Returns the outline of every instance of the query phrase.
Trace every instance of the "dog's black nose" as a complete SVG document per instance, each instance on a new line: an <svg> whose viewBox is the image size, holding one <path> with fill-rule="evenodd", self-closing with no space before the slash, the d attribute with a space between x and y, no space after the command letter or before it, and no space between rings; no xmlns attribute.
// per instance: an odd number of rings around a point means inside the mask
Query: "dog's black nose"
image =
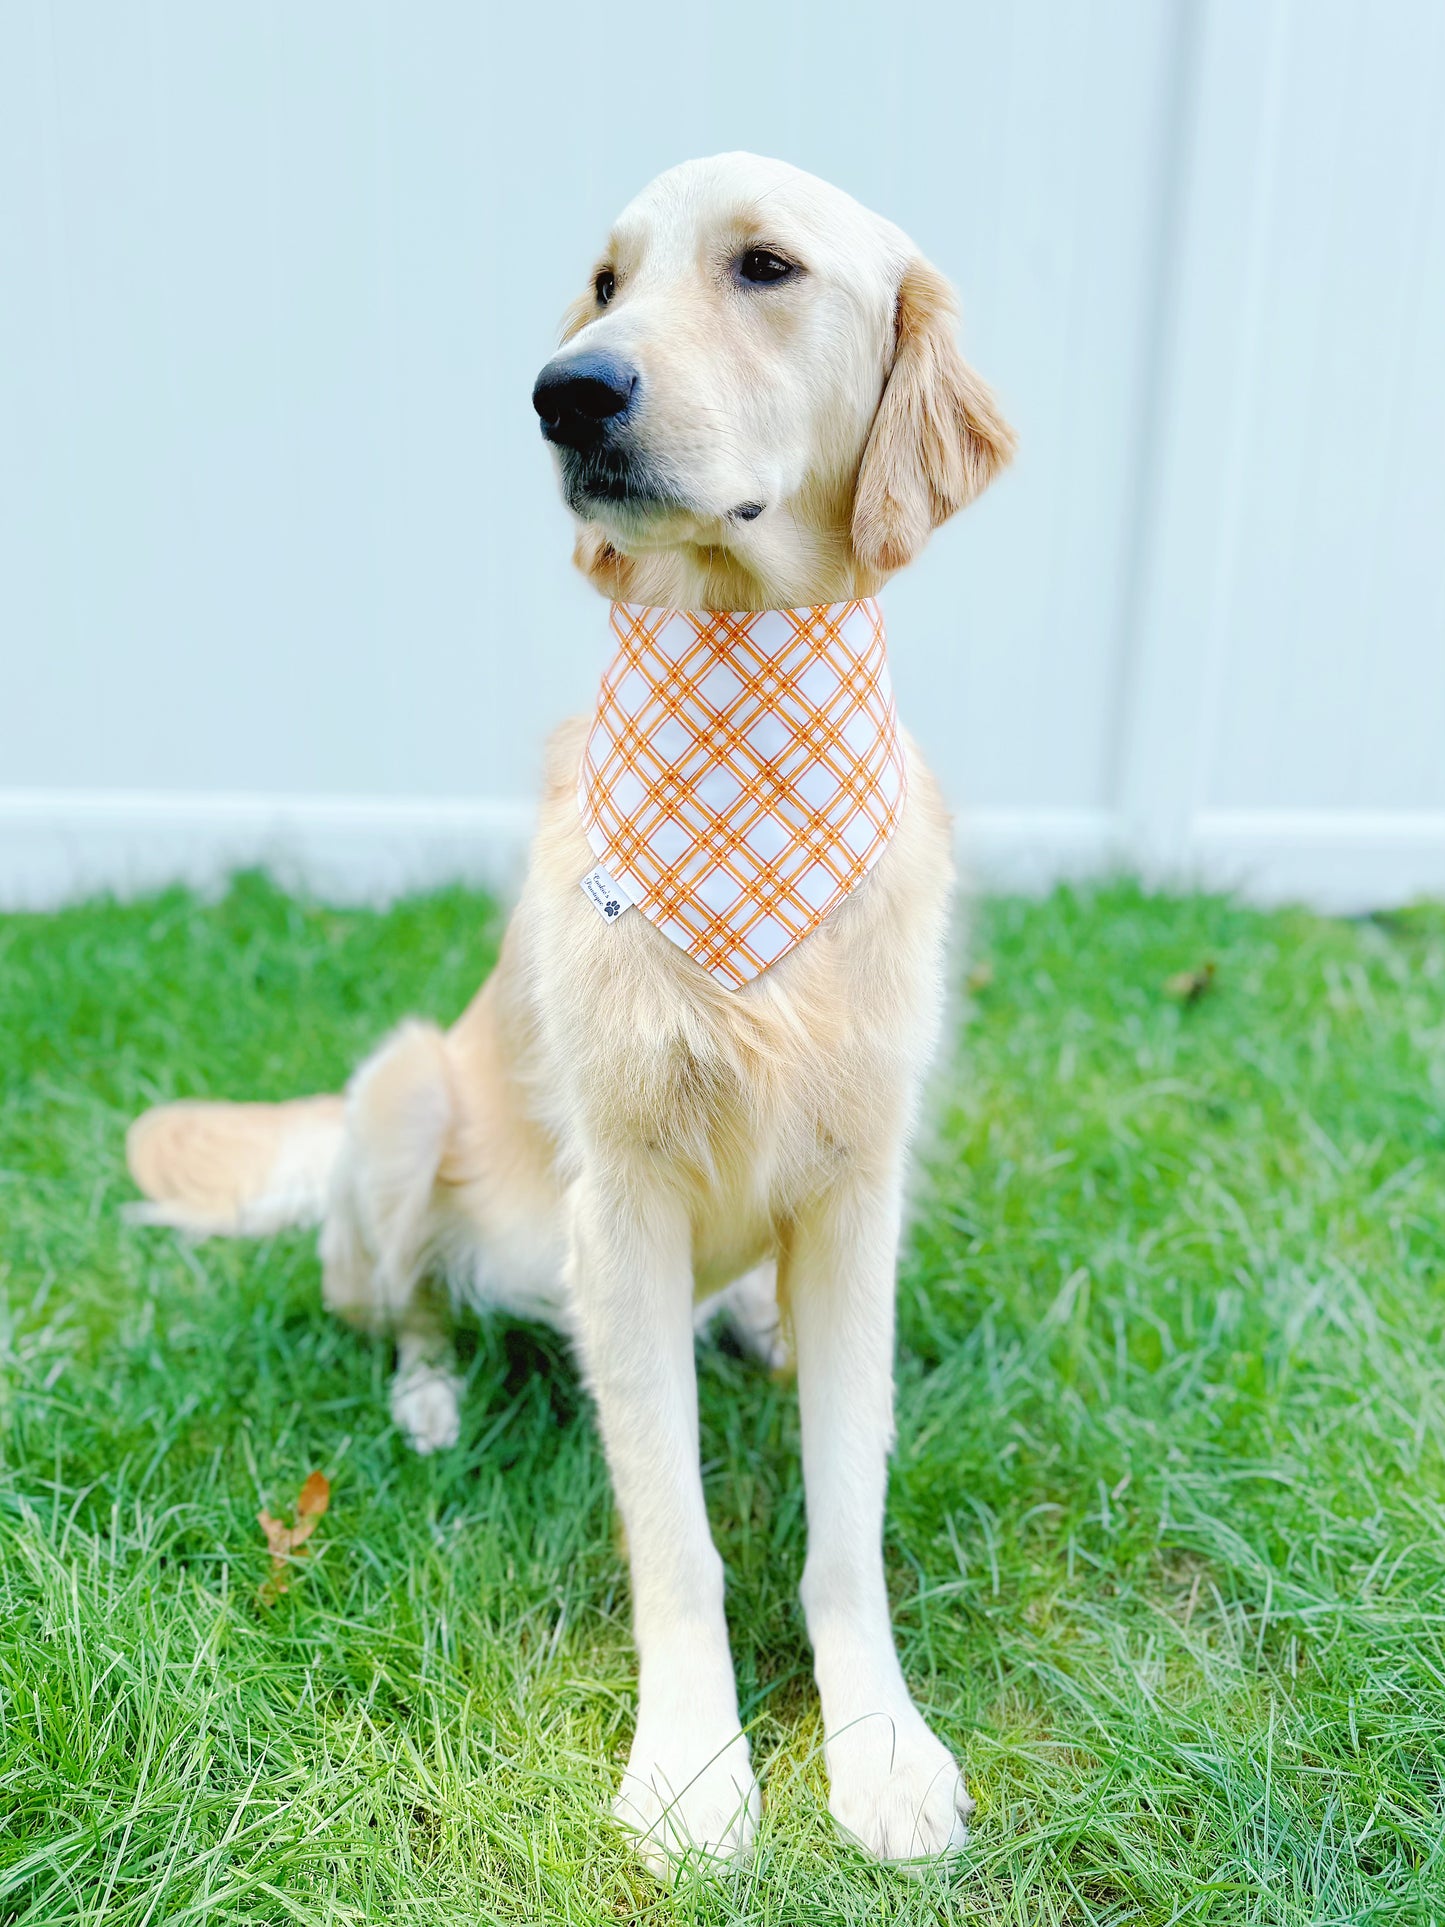
<svg viewBox="0 0 1445 1927"><path fill-rule="evenodd" d="M610 421L624 414L632 401L637 381L636 370L605 353L558 356L543 368L533 388L533 406L541 419L543 434L548 440L581 450L597 445Z"/></svg>

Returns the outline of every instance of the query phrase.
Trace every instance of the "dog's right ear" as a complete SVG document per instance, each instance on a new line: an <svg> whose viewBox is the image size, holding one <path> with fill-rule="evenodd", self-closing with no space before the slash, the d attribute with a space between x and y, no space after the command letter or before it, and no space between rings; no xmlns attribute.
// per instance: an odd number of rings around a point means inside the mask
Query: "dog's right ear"
<svg viewBox="0 0 1445 1927"><path fill-rule="evenodd" d="M894 358L862 458L855 489L851 539L859 563L870 572L885 576L904 566L921 550L932 530L982 492L1012 456L1017 440L988 387L962 357L955 340L956 302L947 280L927 262L917 258L904 270L897 297Z"/></svg>
<svg viewBox="0 0 1445 1927"><path fill-rule="evenodd" d="M586 293L578 296L569 304L564 312L558 338L559 346L565 344L593 319L597 318L597 302L590 288Z"/></svg>
<svg viewBox="0 0 1445 1927"><path fill-rule="evenodd" d="M636 560L619 551L601 530L589 523L578 523L573 552L574 565L594 587L611 601L626 601L634 599L637 574Z"/></svg>

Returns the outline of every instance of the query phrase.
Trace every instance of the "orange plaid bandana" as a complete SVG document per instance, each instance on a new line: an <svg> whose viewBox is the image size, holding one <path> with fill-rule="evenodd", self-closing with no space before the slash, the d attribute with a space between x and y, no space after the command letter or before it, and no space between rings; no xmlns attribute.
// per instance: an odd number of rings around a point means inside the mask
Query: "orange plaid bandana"
<svg viewBox="0 0 1445 1927"><path fill-rule="evenodd" d="M905 793L905 768L887 662L885 628L877 601L741 614L613 605L610 619L618 651L604 675L579 774L581 821L599 865L581 886L609 921L632 904L727 988L738 988L766 969L816 929L871 868L896 829Z"/></svg>

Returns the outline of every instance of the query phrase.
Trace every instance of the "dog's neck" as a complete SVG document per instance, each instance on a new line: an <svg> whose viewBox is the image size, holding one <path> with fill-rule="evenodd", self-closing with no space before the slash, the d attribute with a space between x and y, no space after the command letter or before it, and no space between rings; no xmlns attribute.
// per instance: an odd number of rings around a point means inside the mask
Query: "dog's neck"
<svg viewBox="0 0 1445 1927"><path fill-rule="evenodd" d="M657 550L624 554L593 526L580 529L574 558L579 568L607 599L655 607L744 611L817 606L876 595L885 578L860 566L851 538L851 486L847 491L807 492L770 510L767 524L752 524L736 545L688 543Z"/></svg>

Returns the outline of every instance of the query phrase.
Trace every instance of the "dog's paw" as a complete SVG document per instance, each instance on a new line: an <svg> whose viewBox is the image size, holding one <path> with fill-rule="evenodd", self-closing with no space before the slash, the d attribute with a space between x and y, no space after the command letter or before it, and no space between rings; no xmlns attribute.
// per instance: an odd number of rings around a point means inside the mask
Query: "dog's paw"
<svg viewBox="0 0 1445 1927"><path fill-rule="evenodd" d="M451 1447L458 1441L460 1427L459 1396L462 1382L455 1374L437 1365L419 1365L398 1373L392 1381L390 1402L393 1420L419 1454L425 1455Z"/></svg>
<svg viewBox="0 0 1445 1927"><path fill-rule="evenodd" d="M738 1860L750 1852L759 1822L760 1796L745 1736L737 1731L712 1745L694 1735L663 1737L640 1727L613 1808L615 1818L634 1836L635 1848L650 1871L664 1881Z"/></svg>
<svg viewBox="0 0 1445 1927"><path fill-rule="evenodd" d="M773 1322L747 1327L736 1327L738 1342L745 1355L770 1374L789 1374L794 1362L791 1344L780 1319L775 1318Z"/></svg>
<svg viewBox="0 0 1445 1927"><path fill-rule="evenodd" d="M975 1805L966 1792L958 1764L911 1706L899 1717L879 1713L854 1721L829 1740L825 1749L831 1784L830 1811L841 1830L876 1859L903 1862L935 1858L960 1851L968 1837L967 1821Z"/></svg>
<svg viewBox="0 0 1445 1927"><path fill-rule="evenodd" d="M770 1262L735 1280L700 1306L695 1320L700 1330L717 1322L730 1334L741 1354L773 1373L790 1371L793 1361L792 1346L777 1300L775 1266Z"/></svg>

